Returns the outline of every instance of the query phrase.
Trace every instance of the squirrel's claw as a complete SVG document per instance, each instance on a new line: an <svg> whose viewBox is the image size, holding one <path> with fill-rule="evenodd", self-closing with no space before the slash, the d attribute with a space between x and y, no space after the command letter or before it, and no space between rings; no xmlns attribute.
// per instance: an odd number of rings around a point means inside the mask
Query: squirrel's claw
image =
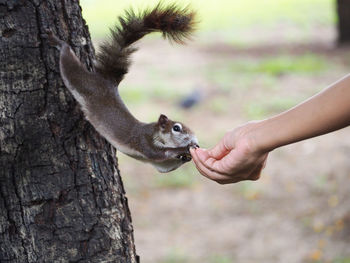
<svg viewBox="0 0 350 263"><path fill-rule="evenodd" d="M43 34L44 38L47 38L49 42L50 46L53 46L59 49L60 49L65 42L61 40L53 33L51 29L46 29L45 32L45 34Z"/></svg>
<svg viewBox="0 0 350 263"><path fill-rule="evenodd" d="M192 160L192 158L190 154L186 153L179 155L177 158L184 162L188 162Z"/></svg>
<svg viewBox="0 0 350 263"><path fill-rule="evenodd" d="M190 150L191 148L194 149L200 148L200 146L199 145L195 143L192 143L188 146Z"/></svg>

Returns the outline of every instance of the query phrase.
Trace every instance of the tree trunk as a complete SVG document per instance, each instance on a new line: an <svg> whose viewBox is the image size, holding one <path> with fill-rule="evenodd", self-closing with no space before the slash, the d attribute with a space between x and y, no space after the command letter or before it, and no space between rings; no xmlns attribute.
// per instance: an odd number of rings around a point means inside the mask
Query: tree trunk
<svg viewBox="0 0 350 263"><path fill-rule="evenodd" d="M42 35L48 26L70 44L84 63L91 69L94 52L78 1L70 0L0 0L0 262L136 262L136 258L130 213L118 169L114 149L84 120L81 112L73 98L63 85L58 71L58 51L48 45Z"/></svg>
<svg viewBox="0 0 350 263"><path fill-rule="evenodd" d="M341 44L350 44L350 0L337 0L338 21L338 43Z"/></svg>

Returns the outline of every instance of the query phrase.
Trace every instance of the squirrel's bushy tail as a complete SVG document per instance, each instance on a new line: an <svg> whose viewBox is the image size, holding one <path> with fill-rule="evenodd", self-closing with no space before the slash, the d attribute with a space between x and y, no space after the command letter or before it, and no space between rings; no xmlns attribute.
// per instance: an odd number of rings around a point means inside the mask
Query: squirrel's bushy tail
<svg viewBox="0 0 350 263"><path fill-rule="evenodd" d="M131 45L149 33L156 32L162 32L164 38L174 42L182 44L186 39L190 38L195 26L195 13L187 8L181 8L174 4L166 6L160 3L155 8L136 14L133 10L127 11L125 16L119 18L119 23L111 31L111 39L100 46L100 50L97 57L96 71L106 78L113 80L119 83L127 72L130 64L130 55L137 49Z"/></svg>

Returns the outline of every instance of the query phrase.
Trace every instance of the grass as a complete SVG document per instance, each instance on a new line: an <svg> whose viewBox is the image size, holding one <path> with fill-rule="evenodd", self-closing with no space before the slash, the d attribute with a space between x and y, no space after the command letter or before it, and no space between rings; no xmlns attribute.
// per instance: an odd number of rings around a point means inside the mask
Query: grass
<svg viewBox="0 0 350 263"><path fill-rule="evenodd" d="M157 174L153 177L154 179L154 184L156 187L167 188L188 188L193 186L196 182L196 174L197 174L192 166L185 166L183 167L178 169L170 173L165 175L163 174Z"/></svg>
<svg viewBox="0 0 350 263"><path fill-rule="evenodd" d="M119 90L120 94L124 101L128 102L128 104L131 103L138 104L147 101L149 98L149 93L145 92L144 91L142 86L130 86L130 85L127 87L121 87Z"/></svg>
<svg viewBox="0 0 350 263"><path fill-rule="evenodd" d="M207 64L202 73L209 83L211 83L216 86L219 91L228 92L233 89L242 91L252 86L256 86L258 81L260 87L266 89L275 87L279 77L283 75L309 75L320 74L329 68L325 58L319 55L315 54L293 55L277 54L275 55L250 58L249 57L242 60L238 59L234 61L229 57L228 59L224 58L218 63Z"/></svg>
<svg viewBox="0 0 350 263"><path fill-rule="evenodd" d="M231 66L231 71L240 71L246 73L260 73L267 74L275 76L279 76L283 74L302 74L319 73L326 69L326 62L323 58L318 55L312 54L305 54L307 55L296 56L280 55L264 58L260 60L247 60L233 63Z"/></svg>
<svg viewBox="0 0 350 263"><path fill-rule="evenodd" d="M291 97L281 97L275 96L277 97L267 97L262 100L260 100L248 103L244 109L246 116L250 119L262 119L269 116L270 115L282 112L294 106L298 103L302 101L299 99Z"/></svg>
<svg viewBox="0 0 350 263"><path fill-rule="evenodd" d="M346 257L348 258L340 258L333 261L333 263L350 263L350 257Z"/></svg>
<svg viewBox="0 0 350 263"><path fill-rule="evenodd" d="M190 262L188 258L183 252L178 249L174 249L176 248L172 249L160 262L161 263L188 263Z"/></svg>
<svg viewBox="0 0 350 263"><path fill-rule="evenodd" d="M230 107L230 103L228 99L226 98L221 97L218 97L214 98L210 101L209 106L210 110L214 113L219 114L223 114L227 113Z"/></svg>
<svg viewBox="0 0 350 263"><path fill-rule="evenodd" d="M129 104L139 104L144 102L148 102L151 98L154 99L173 101L177 101L181 98L182 94L179 94L178 90L170 87L160 81L159 83L152 85L148 84L144 86L138 85L127 85L127 87L123 87L119 89L120 94L124 101Z"/></svg>
<svg viewBox="0 0 350 263"><path fill-rule="evenodd" d="M243 197L248 200L254 200L258 199L259 195L261 194L261 190L258 188L260 187L253 183L255 182L245 181L246 182L242 182L239 186L239 190Z"/></svg>
<svg viewBox="0 0 350 263"><path fill-rule="evenodd" d="M245 46L245 41L235 36L233 28L239 28L243 30L248 27L277 25L285 23L291 23L304 28L334 23L335 17L333 10L334 0L283 0L279 1L269 0L240 0L232 1L226 0L210 1L196 0L186 1L182 0L178 3L183 6L189 3L197 9L202 20L198 28L203 32L209 32L221 30L226 31L228 39L235 39L234 43L239 43L240 48ZM277 55L260 57L237 59L232 62L232 58L222 59L219 65L208 64L201 67L197 74L201 74L211 84L216 86L218 91L227 93L233 90L240 92L257 85L263 89L275 86L277 77L287 74L320 74L327 68L325 59L315 54L296 55L276 54ZM147 79L141 83L128 83L128 78L121 84L129 86L120 88L121 95L129 106L146 104L153 99L164 101L178 101L182 95L182 91L191 89L194 84L190 81L178 89L176 80L181 79L186 72L192 72L194 69L168 68L165 76L162 68L152 67L147 67ZM140 9L152 6L159 1L155 0L142 1L138 0L129 1L99 0L81 0L84 15L94 38L100 38L106 35L107 28L114 23L116 17L122 13L124 9L130 6ZM247 103L244 111L249 118L260 118L286 109L297 102L292 98L269 98L261 103ZM220 97L212 100L208 106L213 113L223 114L227 112L229 101ZM255 83L258 76L260 83ZM164 0L165 3L174 1Z"/></svg>
<svg viewBox="0 0 350 263"><path fill-rule="evenodd" d="M203 0L182 0L176 1L164 0L163 3L171 3L175 2L183 6L190 4L194 9L198 11L200 22L198 26L200 31L204 32L249 27L257 25L262 26L268 26L275 23L284 24L293 24L299 27L308 28L313 28L315 24L320 26L325 25L334 24L336 19L334 8L335 0L282 0L278 1L272 0L238 0L234 1L230 0L219 0L215 1ZM117 16L122 15L125 9L132 7L139 11L154 5L160 0L135 0L131 1L123 0L80 0L83 11L83 15L87 22L94 38L103 38L108 32L108 28L115 23Z"/></svg>

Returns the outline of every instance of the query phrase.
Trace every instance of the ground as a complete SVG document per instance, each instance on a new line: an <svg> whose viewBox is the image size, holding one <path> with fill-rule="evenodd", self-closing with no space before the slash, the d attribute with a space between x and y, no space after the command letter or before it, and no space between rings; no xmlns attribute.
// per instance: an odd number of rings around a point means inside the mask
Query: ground
<svg viewBox="0 0 350 263"><path fill-rule="evenodd" d="M276 150L270 154L267 166L258 182L246 182L225 186L219 185L200 176L191 163L181 169L166 175L157 174L152 167L120 155L120 166L126 186L135 229L136 247L144 262L204 262L213 263L240 262L350 262L350 188L350 145L348 129ZM130 108L140 119L154 121L159 113L164 113L189 125L198 135L202 147L210 147L227 131L247 121L270 116L298 103L322 89L348 72L350 63L350 49L336 49L331 38L314 43L272 44L265 46L238 47L222 44L192 44L186 47L175 47L153 39L144 41L134 59L135 63L121 88L123 97ZM190 110L183 110L178 105L179 100L195 90L204 97L199 104Z"/></svg>
<svg viewBox="0 0 350 263"><path fill-rule="evenodd" d="M260 180L255 182L244 182L223 186L210 181L199 175L192 162L169 174L158 174L154 168L118 153L120 168L125 185L133 220L137 251L144 263L248 263L252 262L271 263L329 262L334 263L350 263L350 127L337 132L275 150L271 153ZM201 31L188 46L171 45L155 36L142 41L139 45L140 49L133 57L134 64L120 87L123 99L133 113L142 121L155 121L161 112L173 119L180 120L192 128L198 136L201 147L211 147L222 137L225 132L251 120L265 118L286 110L325 88L330 84L348 73L350 66L350 48L336 46L336 30L333 17L329 14L332 1L323 0L301 1L282 0L278 9L271 0L259 1L260 5L268 5L268 9L249 9L247 5L258 1L238 1L243 5L234 17L240 14L240 22L227 26L223 20L231 16L221 10L223 17L212 15L209 24L217 20L221 26ZM188 111L179 106L181 100L194 93L199 94L200 102ZM253 17L264 17L261 22ZM210 9L205 0L204 8Z"/></svg>

